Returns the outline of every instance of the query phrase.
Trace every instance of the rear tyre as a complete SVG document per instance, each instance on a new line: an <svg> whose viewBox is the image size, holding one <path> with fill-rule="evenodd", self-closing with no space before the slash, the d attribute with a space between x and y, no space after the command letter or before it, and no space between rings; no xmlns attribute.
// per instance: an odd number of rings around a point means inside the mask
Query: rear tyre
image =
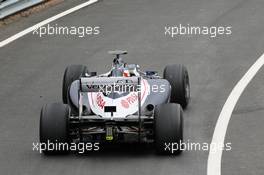
<svg viewBox="0 0 264 175"><path fill-rule="evenodd" d="M69 88L73 81L77 80L84 76L85 76L86 73L88 73L88 70L86 66L82 65L69 65L65 70L63 79L62 92L62 97L64 105L69 103L68 98L68 92Z"/></svg>
<svg viewBox="0 0 264 175"><path fill-rule="evenodd" d="M186 108L190 100L190 88L189 77L188 72L186 67L180 64L176 64L174 65L169 65L165 67L163 75L164 77L164 79L168 80L171 85L171 93L170 102L173 103L179 103L182 107L184 109Z"/></svg>
<svg viewBox="0 0 264 175"><path fill-rule="evenodd" d="M40 124L39 133L40 141L43 145L42 149L44 154L56 154L67 153L68 151L67 147L69 146L68 128L69 124L69 108L67 105L59 103L54 103L50 104L44 105L41 111L40 118ZM64 146L59 147L59 149L55 148L55 145L59 145L60 144Z"/></svg>
<svg viewBox="0 0 264 175"><path fill-rule="evenodd" d="M177 155L181 153L182 151L181 147L181 143L183 143L183 114L181 106L178 104L171 103L169 104L165 104L157 105L154 112L154 130L155 138L154 136L155 142L156 152L159 154L164 154L168 155L170 154Z"/></svg>

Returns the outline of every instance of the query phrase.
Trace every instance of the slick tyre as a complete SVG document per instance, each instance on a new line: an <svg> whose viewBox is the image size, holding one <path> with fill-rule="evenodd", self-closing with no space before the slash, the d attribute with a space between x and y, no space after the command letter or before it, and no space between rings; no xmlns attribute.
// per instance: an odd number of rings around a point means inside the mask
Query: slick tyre
<svg viewBox="0 0 264 175"><path fill-rule="evenodd" d="M154 135L156 152L159 154L163 154L168 155L172 154L174 155L178 155L182 152L181 145L182 141L183 143L183 114L181 106L179 104L171 103L169 104L165 104L157 105L154 112Z"/></svg>
<svg viewBox="0 0 264 175"><path fill-rule="evenodd" d="M44 146L40 149L42 149L44 154L63 154L68 152L67 146L69 146L69 138L68 134L69 122L69 108L67 105L60 103L54 103L50 104L44 105L41 111L40 118L40 122L39 133L40 143ZM64 145L59 147L54 146L57 144L58 146L59 144Z"/></svg>
<svg viewBox="0 0 264 175"><path fill-rule="evenodd" d="M80 79L83 75L84 77L87 72L88 74L88 70L86 66L82 65L69 65L65 70L63 78L62 91L62 99L64 104L68 104L69 103L68 99L68 91L73 81Z"/></svg>
<svg viewBox="0 0 264 175"><path fill-rule="evenodd" d="M169 65L165 67L163 75L164 77L164 79L168 80L171 86L171 93L170 102L173 103L179 103L182 107L184 109L187 107L190 100L190 88L189 77L188 72L186 67L180 64L175 64L173 65Z"/></svg>

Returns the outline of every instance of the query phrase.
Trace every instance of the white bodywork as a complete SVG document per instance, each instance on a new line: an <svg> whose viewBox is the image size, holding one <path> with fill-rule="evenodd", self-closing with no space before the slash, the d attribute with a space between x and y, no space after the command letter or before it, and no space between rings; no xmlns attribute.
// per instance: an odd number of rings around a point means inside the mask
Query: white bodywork
<svg viewBox="0 0 264 175"><path fill-rule="evenodd" d="M87 94L90 107L93 113L94 113L105 118L111 118L111 113L108 113L104 112L104 107L107 106L116 106L116 112L113 113L113 117L116 118L124 118L137 112L139 108L138 103L138 92L131 92L124 96L119 97L114 99L106 96L103 93L99 92L88 92ZM142 78L141 83L141 106L143 105L146 100L150 90L148 82Z"/></svg>

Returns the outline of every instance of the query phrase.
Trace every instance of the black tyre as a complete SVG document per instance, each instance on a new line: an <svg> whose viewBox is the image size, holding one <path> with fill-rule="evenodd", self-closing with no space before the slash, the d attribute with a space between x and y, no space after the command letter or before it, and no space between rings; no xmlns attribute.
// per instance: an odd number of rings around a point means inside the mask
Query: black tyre
<svg viewBox="0 0 264 175"><path fill-rule="evenodd" d="M179 103L182 107L184 109L186 108L190 100L190 88L189 77L188 72L186 67L182 65L174 64L176 65L169 65L165 67L164 72L164 79L168 80L171 85L172 89L171 90L171 95L170 102L173 103Z"/></svg>
<svg viewBox="0 0 264 175"><path fill-rule="evenodd" d="M181 147L181 143L183 143L183 114L181 106L179 104L169 103L170 104L165 104L157 105L154 112L154 130L155 138L154 136L156 150L158 154L172 154L177 155L181 153L182 151Z"/></svg>
<svg viewBox="0 0 264 175"><path fill-rule="evenodd" d="M86 66L82 65L69 65L65 70L63 79L62 92L62 96L63 102L64 104L68 104L68 92L69 88L73 81L80 79L83 75L84 77L87 72L88 74L88 70Z"/></svg>
<svg viewBox="0 0 264 175"><path fill-rule="evenodd" d="M63 153L67 153L68 151L67 147L69 143L68 130L69 122L69 108L67 105L60 103L54 103L52 104L48 104L43 107L41 111L40 118L40 126L39 131L40 143L45 144L43 148L41 149L44 149L44 154ZM59 148L59 149L55 147L56 143L58 146L59 144L64 145Z"/></svg>

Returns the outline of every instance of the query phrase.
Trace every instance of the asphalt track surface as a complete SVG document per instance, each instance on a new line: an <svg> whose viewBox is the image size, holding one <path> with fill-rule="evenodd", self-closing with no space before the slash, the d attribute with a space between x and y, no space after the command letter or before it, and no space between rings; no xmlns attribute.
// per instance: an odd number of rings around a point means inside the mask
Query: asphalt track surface
<svg viewBox="0 0 264 175"><path fill-rule="evenodd" d="M260 0L175 0L133 0L105 0L66 16L52 23L64 26L84 26L95 25L101 27L101 35L83 38L60 36L48 36L40 38L35 35L30 34L0 49L0 110L1 114L0 123L0 168L2 173L11 175L16 174L89 174L96 175L106 174L110 175L123 174L153 174L206 175L208 151L187 151L177 157L170 157L156 156L152 149L135 150L131 148L116 148L89 155L44 156L32 150L32 142L38 142L39 113L43 104L61 101L61 85L63 73L66 66L72 64L87 64L91 71L105 72L113 59L107 54L107 50L118 49L126 49L129 53L125 58L127 62L140 64L143 69L162 71L166 64L180 63L185 64L189 70L191 85L191 94L192 100L188 109L184 112L185 124L184 137L192 142L211 142L214 127L225 100L236 83L263 52L264 44L264 10L264 1ZM232 143L232 151L223 153L222 164L222 174L242 175L255 174L263 174L264 170L263 134L264 112L263 80L264 72L263 67L244 92L235 109L228 128L226 141ZM232 35L213 38L202 36L184 36L173 38L164 35L164 27L168 25L176 25L180 24L232 26ZM51 16L84 1L73 1L58 5L38 14L14 23L0 29L0 39L3 40L19 31Z"/></svg>

